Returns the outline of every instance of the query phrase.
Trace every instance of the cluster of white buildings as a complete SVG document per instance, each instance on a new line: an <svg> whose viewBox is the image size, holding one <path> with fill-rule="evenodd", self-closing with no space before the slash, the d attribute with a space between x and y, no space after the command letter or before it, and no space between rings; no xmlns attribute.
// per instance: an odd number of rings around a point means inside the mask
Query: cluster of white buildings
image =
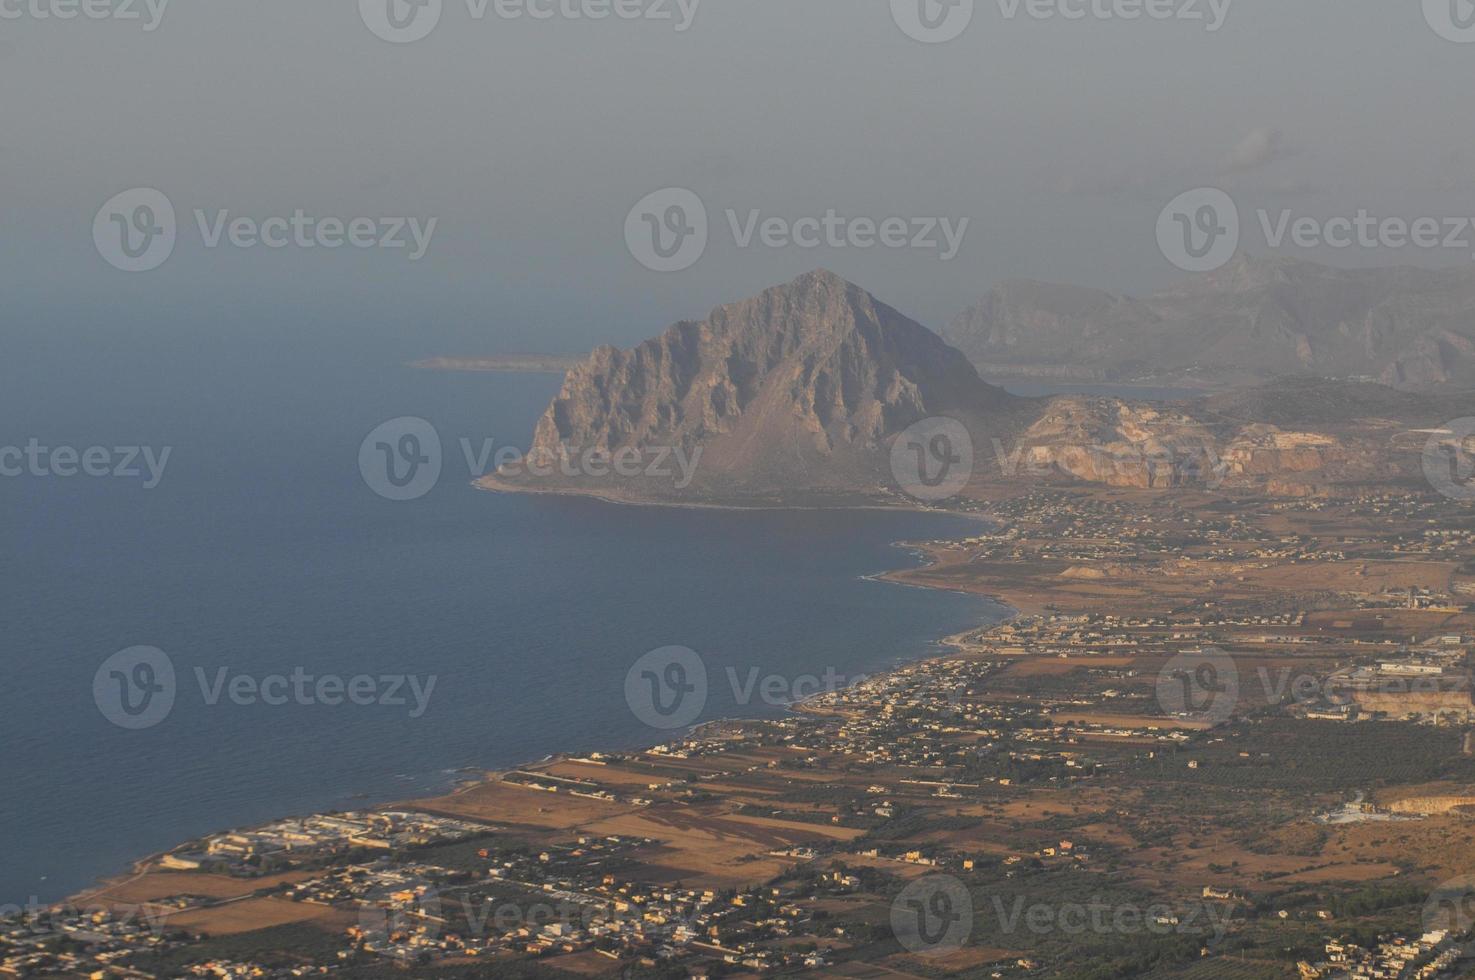
<svg viewBox="0 0 1475 980"><path fill-rule="evenodd" d="M164 856L159 864L172 870L191 870L224 863L228 868L245 868L271 862L290 864L353 848L385 850L463 839L486 831L486 826L413 812L383 811L315 815L212 836L192 846Z"/></svg>
<svg viewBox="0 0 1475 980"><path fill-rule="evenodd" d="M1327 960L1318 964L1298 963L1303 980L1435 980L1452 975L1451 971L1462 956L1462 947L1446 930L1436 930L1425 933L1416 940L1397 937L1383 941L1373 950L1349 942L1329 941L1325 947Z"/></svg>

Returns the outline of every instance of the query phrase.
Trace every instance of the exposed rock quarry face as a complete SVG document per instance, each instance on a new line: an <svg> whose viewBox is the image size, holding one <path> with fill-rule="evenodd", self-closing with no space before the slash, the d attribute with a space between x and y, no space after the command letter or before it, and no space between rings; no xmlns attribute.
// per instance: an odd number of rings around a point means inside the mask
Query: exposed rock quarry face
<svg viewBox="0 0 1475 980"><path fill-rule="evenodd" d="M687 454L702 449L696 490L760 491L871 487L884 482L888 440L914 422L934 415L973 416L1012 409L1020 400L982 381L964 356L923 327L832 273L817 271L744 301L717 308L703 321L678 323L659 336L625 352L606 346L568 373L562 389L536 427L533 452L553 453L679 447Z"/></svg>
<svg viewBox="0 0 1475 980"><path fill-rule="evenodd" d="M1282 478L1287 475L1318 470L1337 462L1345 455L1344 448L1332 437L1316 433L1286 432L1271 425L1254 424L1245 427L1235 434L1223 449L1221 456L1230 475L1241 476L1264 476Z"/></svg>
<svg viewBox="0 0 1475 980"><path fill-rule="evenodd" d="M1086 482L1135 487L1170 487L1193 483L1216 484L1220 479L1213 469L1216 460L1214 435L1196 420L1182 413L1143 404L1129 404L1118 400L1065 397L1052 400L1043 416L1025 431L1022 441L1032 467L1050 469Z"/></svg>
<svg viewBox="0 0 1475 980"><path fill-rule="evenodd" d="M1190 378L1224 384L1243 383L1291 374L1374 378L1393 387L1475 386L1475 273L1465 268L1443 271L1402 268L1343 270L1291 259L1256 259L1241 255L1223 269L1187 279L1179 286L1139 299L1081 287L1026 281L1005 282L953 321L943 334L985 372L1042 378L1126 379L1145 376Z"/></svg>
<svg viewBox="0 0 1475 980"><path fill-rule="evenodd" d="M1211 426L1182 410L1118 400L1065 397L1052 400L1043 416L1025 431L1022 441L1025 458L1033 468L1051 470L1083 481L1124 487L1163 488L1186 486L1217 487L1237 478L1279 476L1321 470L1341 459L1345 451L1334 437L1317 433L1287 432L1272 425L1253 423L1239 427Z"/></svg>

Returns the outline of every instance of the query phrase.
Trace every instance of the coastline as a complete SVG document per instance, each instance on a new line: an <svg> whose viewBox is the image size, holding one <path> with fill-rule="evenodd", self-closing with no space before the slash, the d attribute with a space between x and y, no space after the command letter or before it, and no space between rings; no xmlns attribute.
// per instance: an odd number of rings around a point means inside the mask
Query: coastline
<svg viewBox="0 0 1475 980"><path fill-rule="evenodd" d="M537 487L505 482L491 473L471 481L471 487L484 492L533 496L574 497L629 507L732 511L887 511L942 515L986 519L975 513L919 506L902 501L878 502L859 495L854 503L839 497L825 502L808 504L782 500L743 502L733 499L687 500L636 498L624 497L604 489L568 487Z"/></svg>
<svg viewBox="0 0 1475 980"><path fill-rule="evenodd" d="M905 504L818 504L806 506L778 503L759 505L706 502L631 500L584 490L561 490L483 485L484 477L471 485L486 492L537 494L583 497L622 506L731 511L880 511L969 518L990 524L997 519L982 513ZM433 803L472 792L516 770L570 760L577 756L566 749L497 769L465 767L451 790L434 795L364 802L363 811L377 811L404 808L434 813ZM892 542L893 547L909 551L918 563L912 568L895 568L860 576L863 580L951 593L989 601L1000 607L1002 614L991 626L1007 622L1021 614L1018 608L1004 599L979 592L905 579L906 574L924 573L938 564L938 556L921 542L902 540ZM161 859L193 841L185 840L131 862L125 871L99 877L93 884L48 906L53 908L90 907L107 904L106 893L152 874L168 874L157 866ZM976 624L963 631L927 639L933 649L923 655L892 662L863 679L876 680L917 665L958 656L957 640L985 624ZM653 742L628 749L594 749L589 751L640 752L676 740L690 738L708 727L772 721L766 718L719 717L700 722L679 733L668 733ZM806 703L829 692L819 692L784 706L785 714L806 716ZM210 833L226 833L248 828L234 825ZM283 817L310 815L306 812L293 811Z"/></svg>

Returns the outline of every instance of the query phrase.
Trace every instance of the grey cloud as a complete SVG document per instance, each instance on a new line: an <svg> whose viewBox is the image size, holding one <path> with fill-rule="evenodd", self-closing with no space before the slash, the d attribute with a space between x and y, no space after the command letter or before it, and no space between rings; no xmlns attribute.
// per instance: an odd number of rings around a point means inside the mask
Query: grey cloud
<svg viewBox="0 0 1475 980"><path fill-rule="evenodd" d="M1289 144L1283 132L1274 128L1259 128L1250 132L1237 143L1230 153L1224 167L1226 173L1246 173L1260 169L1295 155L1295 151Z"/></svg>

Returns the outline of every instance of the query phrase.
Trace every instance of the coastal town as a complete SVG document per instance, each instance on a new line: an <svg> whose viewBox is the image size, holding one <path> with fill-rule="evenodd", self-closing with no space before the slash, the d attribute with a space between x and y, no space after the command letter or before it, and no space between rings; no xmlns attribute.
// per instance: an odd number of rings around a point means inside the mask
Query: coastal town
<svg viewBox="0 0 1475 980"><path fill-rule="evenodd" d="M8 78L0 159L11 192L0 228L5 307L0 319L0 980L1475 980L1475 130L1452 117L1475 66L1474 0L0 0L0 78Z"/></svg>
<svg viewBox="0 0 1475 980"><path fill-rule="evenodd" d="M21 910L0 924L0 976L179 977L429 976L846 977L1452 978L1475 966L1475 854L1469 846L1475 796L1473 671L1475 570L1461 556L1475 519L1417 492L1294 501L1042 487L999 499L973 537L908 543L929 560L891 579L1000 597L1016 616L948 638L937 657L806 698L781 718L710 722L639 751L564 756L470 780L448 796L353 812L309 815L189 841L65 905Z"/></svg>

